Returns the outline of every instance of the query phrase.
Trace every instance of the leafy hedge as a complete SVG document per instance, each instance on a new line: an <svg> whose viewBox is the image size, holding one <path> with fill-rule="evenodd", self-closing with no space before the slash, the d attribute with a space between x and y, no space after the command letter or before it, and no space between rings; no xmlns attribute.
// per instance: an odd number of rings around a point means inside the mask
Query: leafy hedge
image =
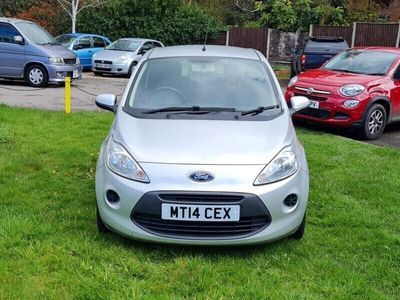
<svg viewBox="0 0 400 300"><path fill-rule="evenodd" d="M218 20L195 5L186 5L180 0L154 0L150 1L130 0L120 0L109 3L105 6L98 8L85 10L78 16L77 31L82 32L102 34L114 40L123 37L136 37L151 38L159 40L168 45L196 43L202 42L206 34L211 39L216 37L221 26Z"/></svg>

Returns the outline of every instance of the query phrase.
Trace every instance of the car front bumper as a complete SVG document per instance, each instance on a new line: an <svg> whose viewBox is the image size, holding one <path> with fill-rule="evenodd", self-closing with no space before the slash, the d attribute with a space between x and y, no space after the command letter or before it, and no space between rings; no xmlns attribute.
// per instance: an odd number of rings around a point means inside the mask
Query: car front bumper
<svg viewBox="0 0 400 300"><path fill-rule="evenodd" d="M301 168L291 177L275 183L255 187L252 183L264 166L260 165L234 165L230 166L208 165L179 165L140 163L150 179L151 183L147 184L126 179L113 173L104 164L100 158L97 166L96 177L96 190L97 204L102 221L113 231L125 236L139 240L162 243L194 245L234 245L257 244L276 240L292 234L300 225L305 213L308 199L309 179L307 164L304 156ZM156 198L161 193L189 193L197 195L223 195L230 194L247 196L241 204L241 219L246 205L258 213L264 210L269 217L268 223L260 230L244 236L232 235L226 235L222 237L181 236L180 234L160 234L142 226L133 220L133 212L141 209L156 210L161 211L161 200ZM187 174L199 169L206 170L216 175L216 179L212 182L202 183L197 183L190 180ZM283 205L283 201L289 194L295 194L299 197L296 206L290 209ZM118 193L120 200L117 204L110 204L106 199L106 190L112 190ZM239 174L236 179L233 174ZM203 204L210 204L210 202L204 202ZM214 204L223 205L219 202Z"/></svg>
<svg viewBox="0 0 400 300"><path fill-rule="evenodd" d="M80 65L54 65L50 64L46 66L48 71L49 77L49 82L63 82L65 81L65 77L70 77L72 81L73 80L80 79L82 76L82 66ZM74 70L78 75L74 78L73 73L74 75Z"/></svg>
<svg viewBox="0 0 400 300"><path fill-rule="evenodd" d="M98 67L96 63L92 63L92 67L91 68L93 72L105 73L106 74L125 75L129 73L130 63L122 62L112 62L111 66L106 68L100 67Z"/></svg>
<svg viewBox="0 0 400 300"><path fill-rule="evenodd" d="M335 127L356 127L361 126L366 103L368 103L368 99L364 99L360 100L359 106L353 109L349 109L343 106L344 101L349 100L335 94L322 97L319 95L308 95L305 93L294 92L293 88L286 90L285 97L288 104L290 107L290 98L294 96L304 96L317 102L319 107L315 108L310 107L295 113L292 118L299 120L312 122Z"/></svg>

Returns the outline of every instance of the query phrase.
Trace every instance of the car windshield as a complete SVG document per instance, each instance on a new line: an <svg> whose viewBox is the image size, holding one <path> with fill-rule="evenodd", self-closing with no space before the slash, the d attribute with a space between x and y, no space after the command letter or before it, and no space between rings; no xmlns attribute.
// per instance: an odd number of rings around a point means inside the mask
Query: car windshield
<svg viewBox="0 0 400 300"><path fill-rule="evenodd" d="M72 35L60 35L55 38L57 42L65 46L69 46L76 38L76 36Z"/></svg>
<svg viewBox="0 0 400 300"><path fill-rule="evenodd" d="M120 40L118 40L112 43L108 46L106 48L107 50L126 51L137 51L135 50L139 47L140 43L139 41L122 39Z"/></svg>
<svg viewBox="0 0 400 300"><path fill-rule="evenodd" d="M325 69L342 72L370 75L379 75L381 76L386 74L395 60L398 56L398 54L381 51L357 50L350 50L342 53L330 61L325 65Z"/></svg>
<svg viewBox="0 0 400 300"><path fill-rule="evenodd" d="M19 30L26 36L27 36L30 41L35 44L43 45L50 44L58 44L58 42L46 31L41 27L34 23L26 22L18 22L16 25Z"/></svg>
<svg viewBox="0 0 400 300"><path fill-rule="evenodd" d="M130 93L127 104L131 109L156 110L167 108L196 108L200 110L204 108L224 111L224 107L228 111L245 111L257 108L269 109L278 107L275 91L266 67L262 62L254 60L234 58L210 57L177 57L173 58L163 58L147 60L139 71Z"/></svg>

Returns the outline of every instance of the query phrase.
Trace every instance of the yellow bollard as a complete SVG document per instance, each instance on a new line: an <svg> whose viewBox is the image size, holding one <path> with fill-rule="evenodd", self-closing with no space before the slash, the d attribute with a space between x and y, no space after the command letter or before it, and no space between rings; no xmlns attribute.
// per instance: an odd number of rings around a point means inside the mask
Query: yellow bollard
<svg viewBox="0 0 400 300"><path fill-rule="evenodd" d="M65 113L69 114L71 111L71 78L69 77L65 77Z"/></svg>

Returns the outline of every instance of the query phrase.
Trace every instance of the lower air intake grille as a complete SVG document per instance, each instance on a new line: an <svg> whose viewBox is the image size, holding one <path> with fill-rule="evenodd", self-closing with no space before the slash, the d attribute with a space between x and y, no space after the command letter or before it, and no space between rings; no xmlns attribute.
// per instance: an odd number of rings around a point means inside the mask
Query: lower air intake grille
<svg viewBox="0 0 400 300"><path fill-rule="evenodd" d="M153 233L165 236L178 236L184 238L228 238L232 237L234 238L247 236L257 232L269 225L270 221L269 216L244 218L237 222L199 222L181 221L163 220L156 216L140 214L134 214L133 218L137 224Z"/></svg>
<svg viewBox="0 0 400 300"><path fill-rule="evenodd" d="M259 197L253 194L243 193L213 192L192 192L170 191L155 191L144 194L139 200L131 212L131 220L139 227L146 231L155 235L173 238L192 239L220 239L243 238L257 233L266 228L271 222L271 217L269 211ZM240 217L239 221L231 221L227 222L219 221L190 221L161 219L161 207L163 203L183 205L222 205L240 205Z"/></svg>

